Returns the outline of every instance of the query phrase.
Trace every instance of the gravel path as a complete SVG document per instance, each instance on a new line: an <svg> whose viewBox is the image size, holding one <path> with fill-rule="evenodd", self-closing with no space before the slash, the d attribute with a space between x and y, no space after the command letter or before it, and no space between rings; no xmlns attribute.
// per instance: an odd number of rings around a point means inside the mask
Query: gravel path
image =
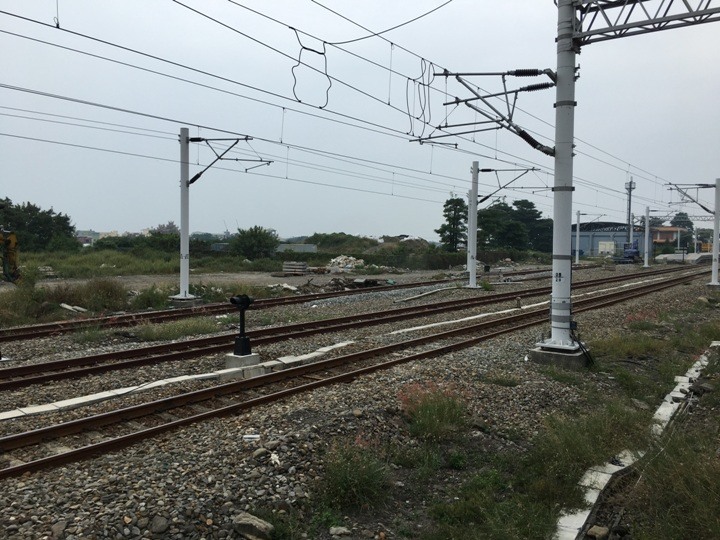
<svg viewBox="0 0 720 540"><path fill-rule="evenodd" d="M430 381L447 385L466 399L473 420L472 443L501 451L516 451L517 432L530 437L546 415L561 410L590 407L581 386L565 384L548 376L545 369L523 359L548 328L538 327L432 360L407 364L336 387L320 389L245 413L196 425L97 459L0 482L0 537L12 539L77 538L242 538L239 523L244 512L263 515L292 512L306 524L293 538L332 538L330 528L311 529L310 503L317 499L316 483L324 474L323 454L336 440L381 441L383 445L409 448L418 443L406 433L397 395L411 383L426 384ZM335 528L336 538L398 538L398 531L424 527L427 501L419 500L398 466L389 504L378 510L345 518L346 532ZM576 316L583 340L592 340L623 332L622 326L629 316L645 311L680 307L707 293L704 280L676 288L652 297ZM98 388L127 386L147 377L217 369L222 359L206 358L188 365L171 365L131 374L111 374L75 383L75 394L90 393ZM325 301L283 309L283 318L301 318L317 310L335 315L393 307L398 295L385 293ZM351 339L365 344L385 340L392 325L335 336L321 336L296 344L269 347L260 353L266 357L309 352L332 342ZM48 361L84 349L65 337L3 347L3 353L20 362L35 357ZM68 391L67 384L50 385L0 396L0 410L26 403L49 402ZM435 497L451 498L463 481L462 475L443 472ZM584 373L584 385L602 393L614 393L614 383L603 373ZM37 420L24 419L4 423L0 429L4 433L19 431ZM582 279L598 278L605 270L582 273ZM443 299L472 292L457 290L443 293ZM128 346L120 339L104 347Z"/></svg>

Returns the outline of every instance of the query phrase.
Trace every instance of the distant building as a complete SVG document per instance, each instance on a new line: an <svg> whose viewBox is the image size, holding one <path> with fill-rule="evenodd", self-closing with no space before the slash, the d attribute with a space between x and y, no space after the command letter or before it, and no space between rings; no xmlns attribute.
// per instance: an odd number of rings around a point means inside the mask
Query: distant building
<svg viewBox="0 0 720 540"><path fill-rule="evenodd" d="M621 254L625 243L627 243L628 224L626 223L592 221L594 222L580 223L579 248L582 254L589 256ZM652 244L677 244L679 235L686 233L686 229L679 227L651 227L650 240ZM640 254L644 253L645 247L645 226L635 225L633 229L633 243L637 243ZM572 253L575 253L576 248L577 225L573 224L571 228L571 235Z"/></svg>

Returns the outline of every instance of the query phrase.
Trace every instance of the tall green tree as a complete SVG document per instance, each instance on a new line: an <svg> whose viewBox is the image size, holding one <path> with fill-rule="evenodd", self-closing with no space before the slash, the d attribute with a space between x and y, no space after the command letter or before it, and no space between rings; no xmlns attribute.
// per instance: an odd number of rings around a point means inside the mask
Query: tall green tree
<svg viewBox="0 0 720 540"><path fill-rule="evenodd" d="M694 232L694 224L690 219L687 213L683 212L677 212L670 222L671 226L685 228L690 232Z"/></svg>
<svg viewBox="0 0 720 540"><path fill-rule="evenodd" d="M468 206L464 199L457 197L452 197L445 202L443 209L443 215L446 222L434 231L439 235L442 248L449 252L458 252L461 246L466 245L467 241L467 224Z"/></svg>
<svg viewBox="0 0 720 540"><path fill-rule="evenodd" d="M649 224L651 228L662 227L665 221L665 218L660 217L656 216L650 216L649 219Z"/></svg>
<svg viewBox="0 0 720 540"><path fill-rule="evenodd" d="M502 198L478 212L478 239L481 246L490 249L504 249L511 248L521 250L531 249L544 252L552 252L552 233L553 223L551 219L542 219L542 213L535 208L535 204L527 200L520 200L514 201L512 206L508 205Z"/></svg>
<svg viewBox="0 0 720 540"><path fill-rule="evenodd" d="M38 251L60 249L79 249L79 244L75 239L75 228L69 216L61 213L56 213L53 209L45 210L34 204L27 202L19 205L13 204L9 198L0 201L0 224L7 230L16 232L20 249L24 251Z"/></svg>
<svg viewBox="0 0 720 540"><path fill-rule="evenodd" d="M266 229L260 226L254 226L248 229L238 229L238 233L231 238L229 242L229 250L252 260L262 258L270 258L274 256L279 240L277 233L271 229Z"/></svg>

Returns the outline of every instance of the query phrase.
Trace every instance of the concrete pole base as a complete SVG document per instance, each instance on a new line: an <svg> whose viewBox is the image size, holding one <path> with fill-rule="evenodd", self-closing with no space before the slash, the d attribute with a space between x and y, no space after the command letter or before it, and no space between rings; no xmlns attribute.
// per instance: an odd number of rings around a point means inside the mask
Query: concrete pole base
<svg viewBox="0 0 720 540"><path fill-rule="evenodd" d="M260 355L256 353L253 353L248 355L244 355L226 354L226 368L234 368L245 367L260 364Z"/></svg>
<svg viewBox="0 0 720 540"><path fill-rule="evenodd" d="M565 351L546 349L539 347L529 350L527 357L529 360L539 364L550 365L565 369L578 371L586 369L590 365L590 361L580 348L576 351Z"/></svg>
<svg viewBox="0 0 720 540"><path fill-rule="evenodd" d="M179 308L195 307L203 304L203 299L198 297L192 296L188 296L184 297L180 296L170 296L169 299L172 306Z"/></svg>

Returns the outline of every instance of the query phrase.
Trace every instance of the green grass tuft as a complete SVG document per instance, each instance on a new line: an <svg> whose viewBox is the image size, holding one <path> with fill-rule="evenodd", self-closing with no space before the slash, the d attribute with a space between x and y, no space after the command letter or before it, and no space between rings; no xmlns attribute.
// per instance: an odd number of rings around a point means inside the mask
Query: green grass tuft
<svg viewBox="0 0 720 540"><path fill-rule="evenodd" d="M466 425L467 415L467 408L465 403L451 387L441 387L433 383L421 384L414 383L406 386L399 393L401 408L409 420L409 430L412 436L430 440L439 440L445 438L458 431Z"/></svg>
<svg viewBox="0 0 720 540"><path fill-rule="evenodd" d="M389 481L389 473L388 468L384 460L380 459L378 450L375 446L359 439L352 441L340 441L332 445L325 458L325 475L319 490L325 503L332 508L367 509L375 507L386 498Z"/></svg>

